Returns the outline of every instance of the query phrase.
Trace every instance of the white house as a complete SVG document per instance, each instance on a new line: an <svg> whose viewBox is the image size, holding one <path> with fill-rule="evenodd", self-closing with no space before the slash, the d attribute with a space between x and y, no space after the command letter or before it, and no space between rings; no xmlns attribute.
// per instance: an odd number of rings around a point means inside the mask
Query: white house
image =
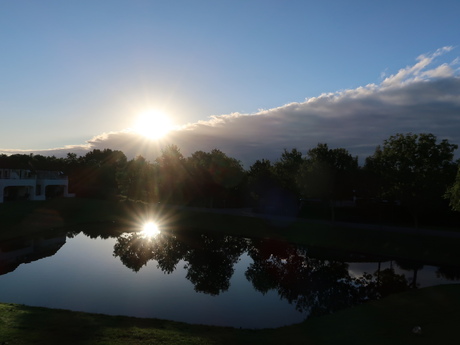
<svg viewBox="0 0 460 345"><path fill-rule="evenodd" d="M59 196L70 197L74 197L74 194L68 194L68 178L59 172L53 171L34 171L23 169L10 169L0 168L0 203L9 200L44 200L48 197Z"/></svg>

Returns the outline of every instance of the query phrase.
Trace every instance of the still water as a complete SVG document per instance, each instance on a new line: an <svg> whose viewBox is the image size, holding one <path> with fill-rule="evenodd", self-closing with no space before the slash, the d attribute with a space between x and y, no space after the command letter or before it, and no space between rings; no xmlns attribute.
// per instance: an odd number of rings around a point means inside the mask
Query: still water
<svg viewBox="0 0 460 345"><path fill-rule="evenodd" d="M51 233L0 243L0 302L4 302L116 315L159 318L191 323L248 328L269 328L298 323L311 316L330 312L407 289L456 282L460 275L460 269L451 267L437 267L416 263L294 246L272 240L250 239L208 234L188 230L164 231L151 237L141 233L117 233L93 227L64 233Z"/></svg>

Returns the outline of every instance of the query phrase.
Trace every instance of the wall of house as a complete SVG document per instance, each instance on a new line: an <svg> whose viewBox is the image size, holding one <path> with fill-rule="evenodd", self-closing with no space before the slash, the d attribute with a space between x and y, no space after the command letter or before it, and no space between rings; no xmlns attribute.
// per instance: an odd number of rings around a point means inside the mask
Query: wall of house
<svg viewBox="0 0 460 345"><path fill-rule="evenodd" d="M62 192L62 196L67 197L74 197L74 194L68 193L68 181L66 177L62 176L57 172L41 172L38 174L39 178L28 170L16 169L0 169L0 203L6 201L9 197L13 197L17 199L30 200L46 200L46 191L48 186L57 186Z"/></svg>
<svg viewBox="0 0 460 345"><path fill-rule="evenodd" d="M0 179L0 202L4 202L7 197L9 196L7 187L18 187L18 196L25 199L34 200L35 192L35 186L36 188L35 180L28 179L24 180L20 179Z"/></svg>

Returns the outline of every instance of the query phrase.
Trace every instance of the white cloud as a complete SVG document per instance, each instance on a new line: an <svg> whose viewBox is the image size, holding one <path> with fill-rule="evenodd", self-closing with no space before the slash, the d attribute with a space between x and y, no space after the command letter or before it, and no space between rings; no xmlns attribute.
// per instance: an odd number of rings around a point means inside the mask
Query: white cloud
<svg viewBox="0 0 460 345"><path fill-rule="evenodd" d="M438 57L447 52L451 51L454 48L450 46L446 46L437 50L433 53L427 55L423 54L418 57L417 60L418 62L412 66L408 66L404 69L400 69L396 74L386 78L382 83L383 88L384 87L399 86L404 83L412 82L417 80L421 77L430 77L430 75L422 71L431 64L432 64L436 57Z"/></svg>
<svg viewBox="0 0 460 345"><path fill-rule="evenodd" d="M429 70L421 74L423 77L434 78L446 78L451 76L454 74L454 70L447 64L443 64L431 70Z"/></svg>
<svg viewBox="0 0 460 345"><path fill-rule="evenodd" d="M283 149L296 148L304 152L322 142L328 143L330 147L343 147L363 159L374 152L376 146L391 135L410 132L416 133L427 132L435 134L439 139L448 139L452 143L460 144L460 82L459 71L451 67L459 62L458 58L448 64L435 65L435 59L453 48L444 47L431 54L418 56L416 63L403 69L383 80L381 84L371 84L354 89L325 94L308 99L300 103L292 103L251 114L232 113L227 115L213 116L209 120L187 125L173 132L161 142L150 142L131 132L126 131L101 134L80 147L64 148L45 151L23 151L44 154L52 154L64 156L69 151L80 153L88 150L109 148L123 151L130 158L140 154L152 161L158 156L162 147L169 143L178 144L185 157L198 150L208 151L214 148L220 149L229 155L244 161L246 168L257 159L264 158L274 160L278 159ZM7 153L19 152L14 150L0 150Z"/></svg>

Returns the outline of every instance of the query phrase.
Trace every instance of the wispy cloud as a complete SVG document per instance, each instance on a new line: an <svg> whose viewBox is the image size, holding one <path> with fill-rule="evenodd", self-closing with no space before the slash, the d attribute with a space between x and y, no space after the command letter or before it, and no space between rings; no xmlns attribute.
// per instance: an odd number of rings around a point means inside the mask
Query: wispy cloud
<svg viewBox="0 0 460 345"><path fill-rule="evenodd" d="M451 46L447 46L441 48L430 54L423 54L417 57L417 63L412 66L407 67L399 70L397 74L387 77L382 83L383 87L395 86L399 86L403 83L406 83L416 81L424 77L431 77L427 72L429 71L424 71L435 59L445 53L449 52L454 48Z"/></svg>
<svg viewBox="0 0 460 345"><path fill-rule="evenodd" d="M177 144L186 156L197 150L208 150L218 148L230 155L241 160L248 166L258 159L277 159L284 148L296 148L304 152L322 142L328 143L330 147L344 147L362 159L374 152L376 146L395 133L418 132L430 132L443 139L448 139L453 143L460 144L460 81L458 65L459 57L448 63L436 64L436 58L454 49L451 47L444 47L430 54L419 55L414 65L405 67L394 74L386 77L380 84L370 84L359 88L326 94L307 99L303 102L287 104L273 109L261 110L253 114L245 114L235 113L212 117L207 121L190 124L173 132L161 142L150 142L129 131L106 133L94 137L83 146L41 151L26 151L44 154L64 155L69 151L83 152L97 148L109 148L121 150L131 157L141 154L151 161L158 156L161 147L169 143ZM7 153L19 152L16 150L0 150Z"/></svg>

